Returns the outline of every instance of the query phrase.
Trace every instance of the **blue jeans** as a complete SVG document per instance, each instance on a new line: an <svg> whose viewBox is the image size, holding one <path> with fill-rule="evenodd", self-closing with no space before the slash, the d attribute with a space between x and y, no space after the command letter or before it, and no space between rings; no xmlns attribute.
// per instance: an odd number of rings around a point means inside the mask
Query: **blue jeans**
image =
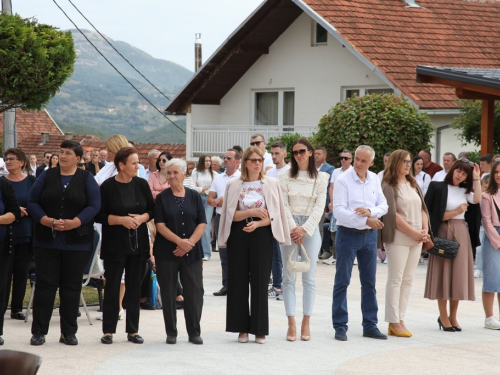
<svg viewBox="0 0 500 375"><path fill-rule="evenodd" d="M331 235L331 233L329 229L330 227L330 223L328 222L323 224L323 236L321 248L322 251L330 251L331 239L330 233Z"/></svg>
<svg viewBox="0 0 500 375"><path fill-rule="evenodd" d="M278 241L273 238L273 246L272 269L272 273L273 287L277 289L282 289L283 267L280 246Z"/></svg>
<svg viewBox="0 0 500 375"><path fill-rule="evenodd" d="M367 332L376 327L378 321L377 317L378 309L375 286L376 280L377 238L377 231L373 230L366 234L362 234L338 227L335 239L336 263L336 271L334 288L333 293L332 316L333 325L336 330L339 328L348 329L347 290L351 278L354 259L357 257L360 281L361 283L361 306L363 318L363 331Z"/></svg>
<svg viewBox="0 0 500 375"><path fill-rule="evenodd" d="M214 207L207 205L207 195L202 194L201 197L205 210L206 222L207 220L206 229L201 238L204 257L211 258L211 224L213 213Z"/></svg>

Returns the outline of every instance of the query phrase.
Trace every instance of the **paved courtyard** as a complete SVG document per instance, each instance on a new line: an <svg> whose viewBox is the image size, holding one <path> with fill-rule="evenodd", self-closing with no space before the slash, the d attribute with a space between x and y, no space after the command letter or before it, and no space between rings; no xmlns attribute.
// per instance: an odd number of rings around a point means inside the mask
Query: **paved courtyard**
<svg viewBox="0 0 500 375"><path fill-rule="evenodd" d="M46 344L40 347L30 346L30 323L10 319L8 310L5 321L4 348L30 352L41 356L43 360L39 375L64 375L181 374L309 374L406 374L441 374L500 374L498 351L500 344L500 332L483 328L484 317L481 300L482 279L476 279L476 302L461 302L459 309L459 322L464 331L451 333L440 331L437 324L437 303L423 298L427 264L418 266L405 324L414 335L410 338L389 337L385 342L362 337L359 278L356 265L348 295L350 319L347 343L335 341L330 315L335 266L318 265L315 313L311 320L311 342L289 342L285 340L287 324L282 301L269 300L270 332L266 345L259 345L251 341L246 344L237 343L237 334L225 333L225 297L216 297L211 294L220 288L220 264L217 252L211 260L204 263L205 297L201 327L204 345L198 346L188 343L181 309L179 316L179 336L177 345L166 345L166 336L161 311L141 311L140 333L146 341L142 346L127 342L124 321L119 322L113 345L100 344L101 322L95 319L99 314L96 307L90 308L93 325L89 325L84 314L79 320L78 346L70 347L59 343L59 316L55 309ZM388 324L384 322L385 285L388 265L378 263L377 276L380 330L386 333ZM498 306L495 302L495 315Z"/></svg>

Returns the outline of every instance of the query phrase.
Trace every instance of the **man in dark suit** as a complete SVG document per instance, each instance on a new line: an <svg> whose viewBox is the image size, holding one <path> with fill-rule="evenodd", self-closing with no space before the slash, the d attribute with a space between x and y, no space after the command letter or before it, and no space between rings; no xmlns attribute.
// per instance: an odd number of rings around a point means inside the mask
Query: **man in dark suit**
<svg viewBox="0 0 500 375"><path fill-rule="evenodd" d="M99 150L93 150L91 154L91 161L87 163L86 164L86 169L94 176L99 172L101 168L103 168L105 164L100 161L99 158L99 154L100 156Z"/></svg>
<svg viewBox="0 0 500 375"><path fill-rule="evenodd" d="M47 151L45 151L43 155L44 155L43 162L40 166L37 167L36 172L36 177L37 177L48 167L50 158L51 158L52 154L51 152Z"/></svg>

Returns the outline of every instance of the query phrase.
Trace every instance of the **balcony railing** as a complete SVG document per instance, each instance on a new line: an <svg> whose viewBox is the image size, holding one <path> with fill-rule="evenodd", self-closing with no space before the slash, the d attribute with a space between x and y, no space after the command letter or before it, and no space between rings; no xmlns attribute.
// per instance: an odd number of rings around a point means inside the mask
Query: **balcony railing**
<svg viewBox="0 0 500 375"><path fill-rule="evenodd" d="M317 126L267 126L235 125L193 125L191 137L192 142L191 147L192 157L197 157L203 154L216 155L220 155L224 154L226 150L234 145L239 145L245 149L249 144L251 136L257 133L262 134L267 141L272 137L279 137L285 134L289 134L298 133L307 138L317 131Z"/></svg>

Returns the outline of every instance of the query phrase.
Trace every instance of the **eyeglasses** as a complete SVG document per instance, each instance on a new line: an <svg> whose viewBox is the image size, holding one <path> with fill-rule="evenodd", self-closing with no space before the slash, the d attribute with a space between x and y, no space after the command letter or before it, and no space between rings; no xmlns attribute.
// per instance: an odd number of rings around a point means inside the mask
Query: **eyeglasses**
<svg viewBox="0 0 500 375"><path fill-rule="evenodd" d="M168 160L166 159L159 159L157 160L161 163L167 163Z"/></svg>
<svg viewBox="0 0 500 375"><path fill-rule="evenodd" d="M253 146L258 146L263 142L265 141L256 141L254 142L250 142L250 145Z"/></svg>
<svg viewBox="0 0 500 375"><path fill-rule="evenodd" d="M263 159L261 158L249 158L244 160L249 161L253 163L254 164L258 163L262 163Z"/></svg>
<svg viewBox="0 0 500 375"><path fill-rule="evenodd" d="M225 160L232 160L233 157L229 156L225 156L224 159Z"/></svg>
<svg viewBox="0 0 500 375"><path fill-rule="evenodd" d="M412 161L410 160L405 160L403 161L406 166L411 166L412 165Z"/></svg>
<svg viewBox="0 0 500 375"><path fill-rule="evenodd" d="M347 157L343 156L345 157L340 157L340 159L345 161L353 159L351 157Z"/></svg>
<svg viewBox="0 0 500 375"><path fill-rule="evenodd" d="M461 157L463 158L457 159L462 162L467 163L472 167L474 167L474 163L467 159L467 158Z"/></svg>
<svg viewBox="0 0 500 375"><path fill-rule="evenodd" d="M16 160L20 160L17 158L5 158L4 161L7 162Z"/></svg>
<svg viewBox="0 0 500 375"><path fill-rule="evenodd" d="M295 157L299 155L303 156L308 151L310 150L307 149L302 149L298 150L292 151L293 156L295 156Z"/></svg>

